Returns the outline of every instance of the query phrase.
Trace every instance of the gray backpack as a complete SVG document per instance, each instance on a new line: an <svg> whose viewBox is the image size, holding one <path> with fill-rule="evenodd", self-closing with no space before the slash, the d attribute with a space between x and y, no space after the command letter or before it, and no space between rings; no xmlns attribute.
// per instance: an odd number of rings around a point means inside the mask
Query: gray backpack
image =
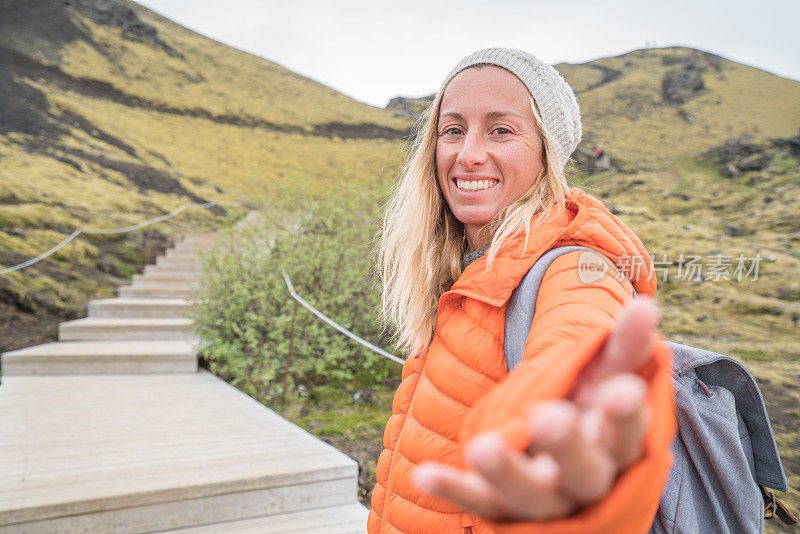
<svg viewBox="0 0 800 534"><path fill-rule="evenodd" d="M762 396L755 380L742 364L728 356L672 342L667 342L674 354L673 373L678 424L678 434L672 446L674 462L661 498L659 509L649 532L654 534L707 532L737 534L763 531L765 518L778 517L786 524L795 524L797 520L767 487L787 492L788 485ZM532 267L509 299L506 314L504 349L509 373L520 363L533 320L538 290L547 267L560 255L575 250L583 250L603 254L591 248L579 246L562 246L549 250Z"/></svg>

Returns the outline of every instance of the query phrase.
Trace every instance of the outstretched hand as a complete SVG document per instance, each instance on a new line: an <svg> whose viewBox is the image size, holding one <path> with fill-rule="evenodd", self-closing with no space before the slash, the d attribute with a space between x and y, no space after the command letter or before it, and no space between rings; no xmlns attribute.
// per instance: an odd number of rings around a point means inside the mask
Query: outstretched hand
<svg viewBox="0 0 800 534"><path fill-rule="evenodd" d="M659 319L658 307L649 298L642 298L628 302L603 348L582 372L572 393L567 399L543 402L536 406L530 418L530 444L525 452L508 449L499 433L487 432L476 436L465 445L465 460L476 471L465 472L437 463L424 463L415 469L411 479L421 490L449 500L471 513L493 519L528 520L545 520L568 516L580 507L602 498L611 488L618 474L640 457L650 415L646 405L646 382L634 372L653 354L653 335Z"/></svg>

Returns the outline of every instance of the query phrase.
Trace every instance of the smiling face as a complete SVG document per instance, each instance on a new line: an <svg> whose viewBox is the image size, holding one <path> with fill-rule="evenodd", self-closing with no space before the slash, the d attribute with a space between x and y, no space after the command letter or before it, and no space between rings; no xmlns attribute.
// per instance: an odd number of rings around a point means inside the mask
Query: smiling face
<svg viewBox="0 0 800 534"><path fill-rule="evenodd" d="M514 74L498 66L469 67L454 77L448 85L442 98L437 128L436 169L439 186L455 217L464 224L470 251L481 248L490 242L491 237L480 231L498 212L523 196L534 185L543 167L541 143L527 88Z"/></svg>

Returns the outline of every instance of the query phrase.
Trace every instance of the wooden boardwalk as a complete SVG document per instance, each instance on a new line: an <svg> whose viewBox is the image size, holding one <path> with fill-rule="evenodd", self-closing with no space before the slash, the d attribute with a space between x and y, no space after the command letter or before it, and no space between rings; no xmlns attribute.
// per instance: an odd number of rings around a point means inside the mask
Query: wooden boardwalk
<svg viewBox="0 0 800 534"><path fill-rule="evenodd" d="M179 330L174 322L186 304L173 295L175 287L187 286L187 263L208 238L189 238L168 257L181 259L171 267L185 279L158 279L164 272L152 271L133 281L152 290L140 296L96 301L89 306L90 317L60 325L60 341L3 354L0 393L0 534L181 532L185 534L310 532L348 534L366 532L366 509L357 502L357 463L206 371L197 371L195 340L184 325ZM158 263L169 271L169 260Z"/></svg>

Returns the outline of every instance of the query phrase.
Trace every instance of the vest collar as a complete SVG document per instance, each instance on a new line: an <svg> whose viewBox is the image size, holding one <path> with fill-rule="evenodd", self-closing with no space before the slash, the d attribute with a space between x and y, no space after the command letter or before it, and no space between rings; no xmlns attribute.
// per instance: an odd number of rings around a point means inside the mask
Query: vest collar
<svg viewBox="0 0 800 534"><path fill-rule="evenodd" d="M636 270L636 275L621 262L616 263L627 272L638 294L651 296L655 293L656 283L651 260L644 246L631 230L615 216L597 199L577 188L569 188L565 194L565 210L532 230L525 248L524 232L520 232L506 240L501 246L496 257L494 269L486 271L486 255L474 261L465 269L450 290L442 295L442 299L458 295L466 296L497 307L503 307L524 276L543 253L556 246L576 244L592 248L613 258L624 254L642 256L646 263L642 272Z"/></svg>

